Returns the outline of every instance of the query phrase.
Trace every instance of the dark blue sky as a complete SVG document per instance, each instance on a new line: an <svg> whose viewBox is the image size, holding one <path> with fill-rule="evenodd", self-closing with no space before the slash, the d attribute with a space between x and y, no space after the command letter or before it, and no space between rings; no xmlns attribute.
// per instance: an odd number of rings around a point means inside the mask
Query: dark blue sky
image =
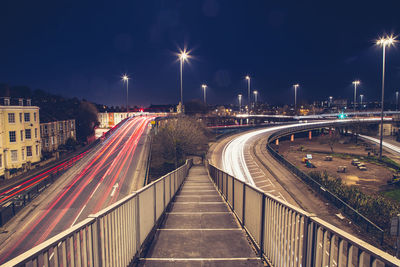
<svg viewBox="0 0 400 267"><path fill-rule="evenodd" d="M95 0L67 1L39 1L3 0L0 4L0 81L13 85L25 85L68 96L76 96L100 103L115 105L125 104L125 92L119 76L126 71L131 76L129 103L139 105L177 103L179 95L179 64L174 53L185 44L194 56L184 70L184 100L202 97L201 82L209 84L208 99L209 103L234 103L239 92L247 95L244 77L248 74L252 76L252 87L260 92L260 99L272 103L294 102L292 84L300 83L299 100L325 99L331 95L335 98L353 98L352 81L356 78L361 80L360 92L364 94L367 100L378 99L380 95L382 50L374 45L374 39L385 33L400 33L399 0L385 1L287 1L245 0L163 0L121 1ZM386 100L394 99L394 92L400 88L400 48L390 48L387 55Z"/></svg>

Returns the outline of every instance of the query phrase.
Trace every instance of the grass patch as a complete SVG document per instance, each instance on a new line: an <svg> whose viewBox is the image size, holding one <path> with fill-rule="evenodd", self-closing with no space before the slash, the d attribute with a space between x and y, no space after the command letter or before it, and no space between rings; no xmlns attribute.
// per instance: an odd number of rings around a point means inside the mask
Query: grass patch
<svg viewBox="0 0 400 267"><path fill-rule="evenodd" d="M400 188L392 190L390 190L383 193L385 197L387 197L397 201L400 202Z"/></svg>

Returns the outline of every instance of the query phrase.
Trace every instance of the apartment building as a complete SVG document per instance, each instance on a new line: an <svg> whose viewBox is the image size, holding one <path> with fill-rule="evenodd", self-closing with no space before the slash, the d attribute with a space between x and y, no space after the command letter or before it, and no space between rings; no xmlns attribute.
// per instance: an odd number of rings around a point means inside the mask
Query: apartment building
<svg viewBox="0 0 400 267"><path fill-rule="evenodd" d="M0 175L4 175L6 170L8 170L29 167L31 163L39 162L41 158L39 124L39 107L35 106L31 106L31 100L3 98L0 101Z"/></svg>
<svg viewBox="0 0 400 267"><path fill-rule="evenodd" d="M52 152L57 151L59 146L65 144L68 139L72 138L76 141L76 133L75 120L73 119L69 119L71 120L55 121L44 123L40 123L40 130L42 149L43 152Z"/></svg>

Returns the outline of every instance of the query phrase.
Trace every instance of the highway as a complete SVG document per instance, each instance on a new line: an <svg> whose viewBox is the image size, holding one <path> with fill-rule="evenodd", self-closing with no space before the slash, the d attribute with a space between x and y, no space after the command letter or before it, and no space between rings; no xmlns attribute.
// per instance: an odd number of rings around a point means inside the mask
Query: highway
<svg viewBox="0 0 400 267"><path fill-rule="evenodd" d="M285 168L270 155L266 149L267 140L270 135L278 130L307 125L318 125L326 122L322 122L302 123L289 125L275 126L267 128L250 131L232 136L222 140L218 143L214 145L210 154L211 162L215 165L231 175L239 179L255 186L267 193L314 214L340 228L361 238L358 230L353 227L350 221L346 218L335 207L319 196L307 185ZM329 122L339 122L344 123L342 119ZM351 119L345 121L351 122Z"/></svg>
<svg viewBox="0 0 400 267"><path fill-rule="evenodd" d="M0 250L0 264L12 258L35 246L84 219L89 215L95 213L122 198L143 185L145 161L148 147L147 138L149 130L149 123L155 117L134 117L129 119L100 144L87 153L76 165L72 167L52 185L3 227L3 231L0 235L0 240L3 244Z"/></svg>

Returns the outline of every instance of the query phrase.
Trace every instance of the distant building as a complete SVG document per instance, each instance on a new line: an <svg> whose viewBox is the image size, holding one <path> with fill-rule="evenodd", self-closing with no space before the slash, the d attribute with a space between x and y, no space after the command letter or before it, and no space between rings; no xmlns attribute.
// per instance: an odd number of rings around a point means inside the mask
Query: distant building
<svg viewBox="0 0 400 267"><path fill-rule="evenodd" d="M103 113L98 113L99 127L100 128L112 128L123 120L129 117L137 115L137 113L133 112L107 112Z"/></svg>
<svg viewBox="0 0 400 267"><path fill-rule="evenodd" d="M59 146L65 144L69 138L76 140L76 131L75 122L74 118L69 120L55 121L44 123L40 123L40 132L42 143L42 148L41 146L43 152L53 152L57 150Z"/></svg>
<svg viewBox="0 0 400 267"><path fill-rule="evenodd" d="M22 168L29 168L31 163L39 162L41 158L39 126L39 107L35 106L31 106L31 99L11 99L6 97L0 99L0 175L4 175L6 170Z"/></svg>

